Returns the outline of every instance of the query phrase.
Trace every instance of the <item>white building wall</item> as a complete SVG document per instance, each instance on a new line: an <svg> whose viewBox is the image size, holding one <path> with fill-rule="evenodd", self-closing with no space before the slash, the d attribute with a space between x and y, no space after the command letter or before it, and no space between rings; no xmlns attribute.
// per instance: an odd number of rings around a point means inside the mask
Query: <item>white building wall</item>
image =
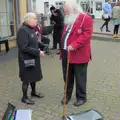
<svg viewBox="0 0 120 120"><path fill-rule="evenodd" d="M55 5L56 2L60 2L60 1L66 1L66 0L31 0L31 9L32 9L32 11L39 12L39 13L44 13L44 2L49 2L49 8L51 5ZM36 9L34 5L34 1L36 1ZM72 0L73 2L76 2L76 0ZM68 0L69 1L69 0ZM34 9L35 8L35 9Z"/></svg>
<svg viewBox="0 0 120 120"><path fill-rule="evenodd" d="M103 6L105 2L105 0L72 0L74 2L78 3L80 6L81 2L85 2L90 3L90 1L92 1L92 4L89 5L92 6L93 10L93 15L95 15L95 18L101 18L103 13ZM49 2L49 9L51 5L55 5L56 2L63 1L70 1L68 0L30 0L32 1L36 1L36 12L43 13L44 13L44 2ZM97 7L98 6L102 7L101 8L101 10L98 10ZM112 0L114 1L116 0Z"/></svg>
<svg viewBox="0 0 120 120"><path fill-rule="evenodd" d="M44 13L44 1L42 0L36 0L36 12L43 13Z"/></svg>
<svg viewBox="0 0 120 120"><path fill-rule="evenodd" d="M90 4L92 8L93 8L93 15L95 15L95 18L102 18L103 12L103 6L106 0L77 0L80 1L77 3L81 4L81 2L89 2L90 3L90 1L92 1L93 5L91 4ZM111 5L112 5L116 2L118 1L116 0L112 0L111 3L112 1ZM100 6L101 10L98 10L98 6Z"/></svg>

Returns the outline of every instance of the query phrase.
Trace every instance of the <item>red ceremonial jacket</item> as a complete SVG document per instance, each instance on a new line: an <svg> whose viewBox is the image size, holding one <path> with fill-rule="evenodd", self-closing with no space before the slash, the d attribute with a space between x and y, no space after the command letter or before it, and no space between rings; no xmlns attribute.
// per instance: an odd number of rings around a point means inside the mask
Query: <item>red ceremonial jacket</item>
<svg viewBox="0 0 120 120"><path fill-rule="evenodd" d="M73 26L67 41L67 46L71 45L75 50L70 52L70 63L76 64L85 63L89 62L91 58L91 38L93 30L93 23L92 19L89 15L85 13L81 13L78 17L73 25ZM64 28L61 40L62 40L63 37L66 31L67 26L65 24ZM81 27L80 26L83 21L83 23ZM83 18L85 17L85 19ZM83 20L84 19L84 22Z"/></svg>

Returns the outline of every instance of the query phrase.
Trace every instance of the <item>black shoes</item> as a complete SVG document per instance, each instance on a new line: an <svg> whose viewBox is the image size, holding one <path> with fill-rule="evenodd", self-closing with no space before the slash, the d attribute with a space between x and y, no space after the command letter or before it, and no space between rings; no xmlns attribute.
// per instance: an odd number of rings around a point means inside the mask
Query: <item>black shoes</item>
<svg viewBox="0 0 120 120"><path fill-rule="evenodd" d="M34 97L39 98L43 98L45 96L40 93L32 93L31 91L31 96Z"/></svg>
<svg viewBox="0 0 120 120"><path fill-rule="evenodd" d="M21 100L21 102L26 104L33 105L35 104L35 102L31 100L31 99L27 97L23 97ZM31 91L31 96L34 97L39 98L43 98L45 96L40 93L32 93Z"/></svg>
<svg viewBox="0 0 120 120"><path fill-rule="evenodd" d="M103 28L102 27L100 28L101 32L103 32ZM106 30L106 32L112 32L110 30Z"/></svg>
<svg viewBox="0 0 120 120"><path fill-rule="evenodd" d="M103 29L103 28L101 27L100 29L102 33Z"/></svg>
<svg viewBox="0 0 120 120"><path fill-rule="evenodd" d="M77 100L74 104L74 106L79 106L83 105L88 101L86 100ZM67 98L65 104L68 104L70 100L70 99ZM62 99L61 102L62 105L64 105L64 99Z"/></svg>
<svg viewBox="0 0 120 120"><path fill-rule="evenodd" d="M106 32L112 32L110 30L106 30Z"/></svg>
<svg viewBox="0 0 120 120"><path fill-rule="evenodd" d="M79 106L83 105L88 101L86 100L77 100L74 104L74 106Z"/></svg>
<svg viewBox="0 0 120 120"><path fill-rule="evenodd" d="M23 98L22 97L21 102L29 105L34 105L36 103L29 98Z"/></svg>

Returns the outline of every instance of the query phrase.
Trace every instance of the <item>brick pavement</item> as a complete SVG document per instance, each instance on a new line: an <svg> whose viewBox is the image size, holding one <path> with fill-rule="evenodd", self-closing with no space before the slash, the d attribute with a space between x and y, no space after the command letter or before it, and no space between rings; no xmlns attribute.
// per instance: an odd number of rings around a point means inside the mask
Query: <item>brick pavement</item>
<svg viewBox="0 0 120 120"><path fill-rule="evenodd" d="M73 96L69 104L68 105L68 114L73 113L81 112L92 108L97 110L101 112L104 116L106 120L120 120L120 91L119 93L120 87L120 72L119 74L120 68L120 47L119 43L114 42L96 41L92 41L92 59L93 59L89 66L88 71L88 82L87 86L88 98L88 102L84 105L80 107L74 107L73 105L75 98L75 92L73 92ZM14 56L14 58L7 62L1 62L0 67L0 82L1 80L0 89L0 116L2 116L4 112L8 102L10 102L14 104L19 109L26 108L24 109L29 108L33 110L33 119L31 120L59 120L62 115L62 107L60 103L61 100L63 95L63 84L61 66L61 61L58 60L58 56L54 54L54 58L47 56L41 60L44 77L42 81L37 83L37 91L39 91L45 94L45 98L38 100L40 99L34 99L37 103L33 106L27 106L23 104L20 102L21 92L21 83L18 77L18 68L16 56ZM14 54L16 54L16 51L14 50ZM1 58L3 56L0 56L0 60ZM13 53L8 53L11 54Z"/></svg>

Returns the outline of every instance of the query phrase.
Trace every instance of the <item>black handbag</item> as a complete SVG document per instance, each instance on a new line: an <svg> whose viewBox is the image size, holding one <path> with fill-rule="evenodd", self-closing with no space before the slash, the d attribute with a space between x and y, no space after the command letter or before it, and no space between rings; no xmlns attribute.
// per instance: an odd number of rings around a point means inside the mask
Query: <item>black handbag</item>
<svg viewBox="0 0 120 120"><path fill-rule="evenodd" d="M31 68L35 67L35 59L30 59L26 60L24 59L22 54L21 53L21 57L24 62L25 68Z"/></svg>
<svg viewBox="0 0 120 120"><path fill-rule="evenodd" d="M35 59L31 59L27 60L24 60L25 67L28 68L35 67Z"/></svg>

